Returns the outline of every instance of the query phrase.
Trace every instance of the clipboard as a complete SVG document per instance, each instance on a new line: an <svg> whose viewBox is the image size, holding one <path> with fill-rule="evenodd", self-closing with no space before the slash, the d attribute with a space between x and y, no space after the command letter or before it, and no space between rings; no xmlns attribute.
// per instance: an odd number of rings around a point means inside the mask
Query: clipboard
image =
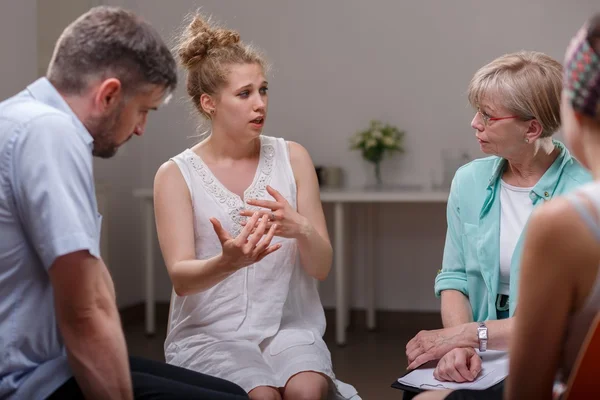
<svg viewBox="0 0 600 400"><path fill-rule="evenodd" d="M399 383L396 379L391 385L392 388L404 391L410 393L418 394L428 390L423 388L417 388L413 386L409 386ZM503 380L483 391L490 391L494 392L499 391L503 391L505 381Z"/></svg>
<svg viewBox="0 0 600 400"><path fill-rule="evenodd" d="M391 385L391 387L397 389L401 390L405 392L413 393L417 394L426 391L427 389L418 388L414 386L411 386L403 384L395 380ZM420 368L425 367L425 368L430 367L435 367L437 364L438 360L434 360L426 363L420 366ZM400 378L404 377L406 375L412 371L406 371Z"/></svg>
<svg viewBox="0 0 600 400"><path fill-rule="evenodd" d="M482 390L490 392L495 392L503 389L505 379L508 373L508 357L506 352L496 351L491 351L480 354L482 358L482 369L481 373L475 381L462 383L447 382L447 383L437 381L432 376L438 360L433 360L422 365L416 370L405 372L402 376L392 383L391 387L397 389L410 393L417 394L429 390L442 390L446 389L455 390L467 389ZM412 377L403 379L407 375L413 373L417 374Z"/></svg>

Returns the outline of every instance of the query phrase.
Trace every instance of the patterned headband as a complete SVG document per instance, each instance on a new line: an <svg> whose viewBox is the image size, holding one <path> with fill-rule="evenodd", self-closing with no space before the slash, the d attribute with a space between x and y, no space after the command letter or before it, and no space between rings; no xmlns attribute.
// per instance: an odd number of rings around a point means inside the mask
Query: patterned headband
<svg viewBox="0 0 600 400"><path fill-rule="evenodd" d="M593 35L597 35L597 23L600 19L596 17L584 26L573 39L567 52L565 67L565 73L563 85L571 105L576 112L580 113L600 122L600 57L594 48L591 40Z"/></svg>

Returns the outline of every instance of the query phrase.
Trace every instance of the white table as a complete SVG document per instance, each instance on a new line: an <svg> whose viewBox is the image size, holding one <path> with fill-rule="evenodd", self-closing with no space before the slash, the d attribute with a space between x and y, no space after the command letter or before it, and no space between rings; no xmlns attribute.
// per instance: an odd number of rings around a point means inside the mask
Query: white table
<svg viewBox="0 0 600 400"><path fill-rule="evenodd" d="M321 199L323 203L334 203L334 228L333 237L336 301L336 343L343 346L346 342L346 331L349 321L349 308L347 284L347 274L349 262L346 256L346 234L349 230L346 226L345 205L352 203L362 203L366 205L366 220L365 232L368 239L365 250L366 265L365 270L365 282L367 321L367 326L370 330L376 327L375 312L375 266L377 262L375 248L377 228L376 223L376 205L380 203L447 203L448 191L432 191L409 188L396 188L369 189L365 188L321 189ZM154 258L154 231L155 233L153 202L153 194L151 189L138 189L134 191L134 196L142 200L144 204L145 234L146 298L146 333L152 335L155 331Z"/></svg>

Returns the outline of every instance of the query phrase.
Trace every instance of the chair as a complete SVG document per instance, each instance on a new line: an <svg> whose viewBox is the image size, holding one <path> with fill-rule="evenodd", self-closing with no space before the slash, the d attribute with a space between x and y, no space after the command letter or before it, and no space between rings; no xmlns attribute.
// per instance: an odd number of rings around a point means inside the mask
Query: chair
<svg viewBox="0 0 600 400"><path fill-rule="evenodd" d="M594 319L583 343L579 351L578 357L570 375L564 397L565 400L575 400L596 398L600 397L600 375L599 377L600 368L599 364L600 360L600 313L598 313Z"/></svg>

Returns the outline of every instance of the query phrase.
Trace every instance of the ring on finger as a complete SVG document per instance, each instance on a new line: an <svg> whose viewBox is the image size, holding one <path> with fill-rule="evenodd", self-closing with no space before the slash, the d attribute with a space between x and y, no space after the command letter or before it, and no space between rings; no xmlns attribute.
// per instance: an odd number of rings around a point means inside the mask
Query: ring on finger
<svg viewBox="0 0 600 400"><path fill-rule="evenodd" d="M274 221L276 218L275 214L272 212L271 211L269 218L271 221Z"/></svg>

